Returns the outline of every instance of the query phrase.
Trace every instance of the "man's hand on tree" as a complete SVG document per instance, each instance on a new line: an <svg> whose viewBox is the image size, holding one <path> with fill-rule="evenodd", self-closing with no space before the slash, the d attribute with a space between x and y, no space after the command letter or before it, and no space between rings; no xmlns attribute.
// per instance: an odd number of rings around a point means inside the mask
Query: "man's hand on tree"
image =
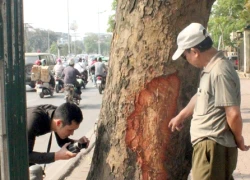
<svg viewBox="0 0 250 180"><path fill-rule="evenodd" d="M178 115L172 119L171 120L169 123L168 127L170 128L173 133L175 130L181 131L180 130L184 127L183 124L183 120L181 116L179 115Z"/></svg>

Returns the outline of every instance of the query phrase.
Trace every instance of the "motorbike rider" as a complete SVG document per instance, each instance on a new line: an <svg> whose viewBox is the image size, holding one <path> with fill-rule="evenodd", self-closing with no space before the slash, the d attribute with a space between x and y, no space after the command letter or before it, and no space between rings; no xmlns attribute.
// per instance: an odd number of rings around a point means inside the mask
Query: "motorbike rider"
<svg viewBox="0 0 250 180"><path fill-rule="evenodd" d="M84 78L85 83L89 82L87 81L88 77L87 67L86 66L81 57L80 57L78 61L79 62L75 64L74 67L76 69L84 76L85 76L85 80Z"/></svg>
<svg viewBox="0 0 250 180"><path fill-rule="evenodd" d="M90 67L95 66L95 77L100 76L102 76L104 79L104 83L105 81L107 72L107 68L103 62L102 63L102 59L101 57L98 58L98 62L97 62Z"/></svg>
<svg viewBox="0 0 250 180"><path fill-rule="evenodd" d="M81 76L80 72L76 69L74 67L75 62L73 58L71 58L68 62L69 67L68 65L63 71L62 76L64 79L64 83L65 85L69 84L73 84L76 88L77 90L76 92L78 96L77 98L81 100L81 87L79 83L77 81L77 76Z"/></svg>
<svg viewBox="0 0 250 180"><path fill-rule="evenodd" d="M58 79L60 86L61 84L63 88L62 88L60 92L64 92L64 82L62 80L62 75L64 68L63 63L62 65L62 61L59 57L57 60L57 64L55 65L53 69L55 76L56 79Z"/></svg>
<svg viewBox="0 0 250 180"><path fill-rule="evenodd" d="M50 74L50 82L49 83L51 87L51 89L54 89L55 85L55 80L53 76L51 71L49 72ZM40 66L46 66L46 60L44 59L40 60L36 60L34 64Z"/></svg>
<svg viewBox="0 0 250 180"><path fill-rule="evenodd" d="M40 66L41 66L41 61L40 60L36 60L34 64Z"/></svg>
<svg viewBox="0 0 250 180"><path fill-rule="evenodd" d="M50 69L49 71L50 79L49 83L51 87L51 89L54 89L55 87L55 80L52 72L51 71ZM46 66L47 64L45 59L41 59L41 66Z"/></svg>
<svg viewBox="0 0 250 180"><path fill-rule="evenodd" d="M94 84L95 87L96 85L96 81L95 72L95 68L94 64L97 62L97 58L96 57L92 60L91 65L89 69L90 71L89 72L91 76L92 80L92 81Z"/></svg>

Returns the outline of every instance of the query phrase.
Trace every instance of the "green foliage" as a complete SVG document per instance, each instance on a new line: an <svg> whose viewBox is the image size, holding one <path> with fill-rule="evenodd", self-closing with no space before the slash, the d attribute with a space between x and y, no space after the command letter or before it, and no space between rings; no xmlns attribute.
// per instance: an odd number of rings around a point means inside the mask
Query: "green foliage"
<svg viewBox="0 0 250 180"><path fill-rule="evenodd" d="M208 25L208 29L211 34L214 41L215 46L219 46L218 45L219 38L222 34L225 46L231 46L233 45L230 39L230 33L238 31L238 30L243 31L244 27L248 24L250 19L250 15L249 11L245 5L246 4L246 0L217 0L217 1L213 6Z"/></svg>
<svg viewBox="0 0 250 180"><path fill-rule="evenodd" d="M113 15L109 16L108 22L109 28L108 26L107 32L113 32L115 27L115 13ZM112 4L112 10L115 12L117 7L117 0L114 0Z"/></svg>
<svg viewBox="0 0 250 180"><path fill-rule="evenodd" d="M56 33L52 31L43 30L39 29L33 29L31 30L25 29L25 38L26 44L25 42L26 48L26 52L38 52L36 51L44 52L48 52L48 41L49 39L49 44L50 46L53 42L57 42L57 40L59 37L60 36Z"/></svg>
<svg viewBox="0 0 250 180"><path fill-rule="evenodd" d="M85 52L89 54L97 54L98 52L98 34L92 33L88 33L86 37L84 39L84 44ZM101 34L100 35L100 40L101 54L103 55L107 55L109 54L111 41L112 35L106 34L105 35Z"/></svg>
<svg viewBox="0 0 250 180"><path fill-rule="evenodd" d="M109 17L108 22L109 28L108 26L107 32L113 32L115 27L115 14L110 16Z"/></svg>
<svg viewBox="0 0 250 180"><path fill-rule="evenodd" d="M56 41L55 43L54 41L50 47L50 53L55 54L57 54L58 53L58 49Z"/></svg>
<svg viewBox="0 0 250 180"><path fill-rule="evenodd" d="M97 43L98 39L98 35L93 33L89 33L84 39L84 44L85 50L88 54L93 53L97 53L98 51L98 45Z"/></svg>
<svg viewBox="0 0 250 180"><path fill-rule="evenodd" d="M60 55L63 56L67 56L68 52L68 45L66 44L62 44L64 45L61 45L60 51Z"/></svg>
<svg viewBox="0 0 250 180"><path fill-rule="evenodd" d="M26 26L25 31L25 44L26 52L39 52L37 51L44 52L48 52L48 48L50 49L50 53L55 54L59 53L58 52L58 48L57 41L62 38L67 40L67 34L65 33L50 31L33 28L30 26ZM78 41L74 42L71 42L70 46L71 48L71 52L74 53L79 54L83 52L84 48L83 41ZM65 56L68 54L68 45L67 43L65 44L60 44L60 55ZM49 46L48 43L48 39L49 41Z"/></svg>

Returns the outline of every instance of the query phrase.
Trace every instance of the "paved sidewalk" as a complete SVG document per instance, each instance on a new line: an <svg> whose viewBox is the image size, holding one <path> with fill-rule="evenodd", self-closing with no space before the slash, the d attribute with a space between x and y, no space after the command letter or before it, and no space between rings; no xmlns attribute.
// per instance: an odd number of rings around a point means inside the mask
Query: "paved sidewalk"
<svg viewBox="0 0 250 180"><path fill-rule="evenodd" d="M241 98L242 96L241 103L241 111L243 122L243 135L245 140L245 144L250 145L250 79L241 79ZM234 176L235 180L250 180L250 151L244 152L239 150L238 162L237 167L234 173Z"/></svg>
<svg viewBox="0 0 250 180"><path fill-rule="evenodd" d="M245 139L245 143L250 146L250 79L244 78L246 79L241 79L241 90L242 98L241 109L243 121L243 135ZM85 180L87 177L88 173L91 163L94 147L90 152L90 153L86 155L81 158L80 159L79 165L75 167L71 173L64 178L64 180ZM234 173L234 176L235 180L250 180L250 151L244 152L243 152L239 150L238 162L237 167ZM191 180L191 177L188 178Z"/></svg>
<svg viewBox="0 0 250 180"><path fill-rule="evenodd" d="M93 154L94 150L94 148L89 152L90 153L80 159L80 164L75 168L74 169L70 175L69 173L68 177L67 175L64 180L86 180L87 178L88 173L90 168Z"/></svg>

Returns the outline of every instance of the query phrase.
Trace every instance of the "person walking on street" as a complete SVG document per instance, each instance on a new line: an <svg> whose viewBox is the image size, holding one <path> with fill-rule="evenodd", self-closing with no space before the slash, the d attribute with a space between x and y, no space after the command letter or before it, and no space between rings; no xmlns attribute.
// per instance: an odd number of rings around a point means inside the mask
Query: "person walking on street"
<svg viewBox="0 0 250 180"><path fill-rule="evenodd" d="M67 137L73 135L75 130L79 128L79 126L83 119L83 116L80 108L76 105L72 103L64 103L58 107L49 104L41 105L33 107L27 108L27 124L28 140L29 162L30 168L37 164L44 164L53 162L59 160L66 160L74 157L78 154L70 152L67 148L71 143L78 142L85 145L86 149L89 144L89 140L84 136L78 140L74 140ZM54 132L58 145L62 148L56 152L36 152L33 150L35 143L36 137L49 133L51 133L52 138L52 132ZM48 144L52 144L50 139Z"/></svg>
<svg viewBox="0 0 250 180"><path fill-rule="evenodd" d="M231 63L227 60L223 53L212 47L213 42L203 26L198 23L192 23L181 31L177 38L177 42L178 48L171 59L176 60L180 57L186 60L192 65L198 68L202 68L199 86L196 93L184 109L175 117L169 123L169 127L172 131L179 130L183 127L183 123L188 117L192 115L190 131L193 148L192 167L192 178L195 180L211 180L233 179L232 174L236 167L238 154L237 148L243 151L249 150L249 146L245 145L242 133L242 121L240 109L241 98L239 78Z"/></svg>

